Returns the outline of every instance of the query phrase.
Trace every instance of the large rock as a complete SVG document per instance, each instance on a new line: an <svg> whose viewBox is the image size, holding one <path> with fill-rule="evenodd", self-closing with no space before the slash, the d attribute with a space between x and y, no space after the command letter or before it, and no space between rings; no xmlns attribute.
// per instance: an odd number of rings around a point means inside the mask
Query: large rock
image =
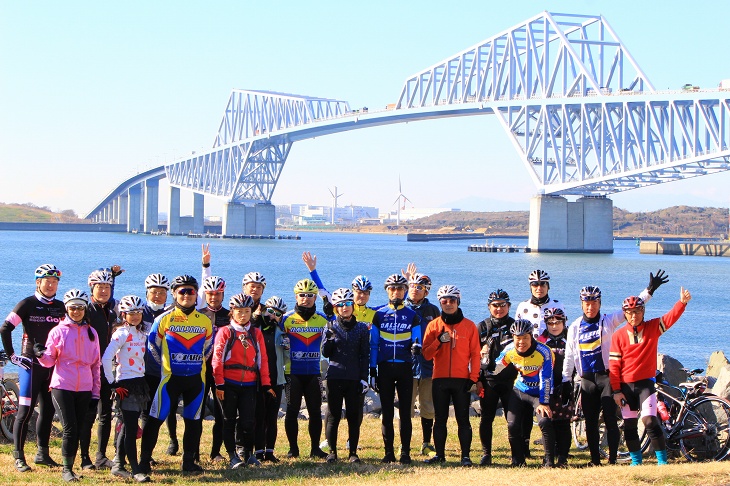
<svg viewBox="0 0 730 486"><path fill-rule="evenodd" d="M379 395L375 393L372 389L369 389L365 396L363 410L365 414L380 414L382 408Z"/></svg>
<svg viewBox="0 0 730 486"><path fill-rule="evenodd" d="M675 386L676 386L680 383L687 381L687 373L683 369L683 365L677 360L668 355L658 354L657 357L657 370L662 372L666 381Z"/></svg>
<svg viewBox="0 0 730 486"><path fill-rule="evenodd" d="M730 365L726 365L720 369L714 385L711 390L713 394L727 399L730 398Z"/></svg>
<svg viewBox="0 0 730 486"><path fill-rule="evenodd" d="M716 351L711 354L709 359L706 371L706 376L711 377L719 378L720 373L722 369L727 367L730 364L722 351Z"/></svg>

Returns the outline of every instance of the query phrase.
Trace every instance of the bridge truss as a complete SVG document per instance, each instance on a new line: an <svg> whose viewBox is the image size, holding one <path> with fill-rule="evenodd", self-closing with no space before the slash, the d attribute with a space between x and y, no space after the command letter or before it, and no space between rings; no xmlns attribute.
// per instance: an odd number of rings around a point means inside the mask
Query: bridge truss
<svg viewBox="0 0 730 486"><path fill-rule="evenodd" d="M544 12L407 78L393 109L370 113L353 111L346 101L265 91L233 90L211 150L176 162L163 168L171 185L236 203L269 203L294 141L372 126L452 116L496 115L518 152L540 194L602 196L629 189L730 169L730 91L717 90L657 92L604 17ZM97 216L113 195L109 196L86 217Z"/></svg>

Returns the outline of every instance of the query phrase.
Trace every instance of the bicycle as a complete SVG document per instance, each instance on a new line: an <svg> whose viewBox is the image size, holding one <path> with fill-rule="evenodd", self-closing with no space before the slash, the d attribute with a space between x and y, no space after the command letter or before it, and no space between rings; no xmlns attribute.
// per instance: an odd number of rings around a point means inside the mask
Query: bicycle
<svg viewBox="0 0 730 486"><path fill-rule="evenodd" d="M0 429L7 440L13 440L13 429L16 416L18 411L19 399L19 389L16 383L12 380L4 378L4 367L8 361L8 356L4 351L0 351L0 396L2 408L2 413L0 421Z"/></svg>
<svg viewBox="0 0 730 486"><path fill-rule="evenodd" d="M668 451L680 454L689 461L718 461L724 459L730 451L730 401L706 392L707 379L695 380L694 376L705 371L701 369L695 370L686 370L689 376L689 381L675 386L668 383L661 373L657 373L658 418L665 435ZM645 433L642 437L642 446L646 443L648 447L649 438Z"/></svg>
<svg viewBox="0 0 730 486"><path fill-rule="evenodd" d="M588 447L585 424L585 417L582 410L581 397L582 394L579 379L574 382L574 415L571 421L571 431L574 445L578 451L586 451ZM629 452L625 444L623 432L623 419L620 409L617 408L617 423L619 427L620 434L619 445L617 453L617 463L629 462L631 460ZM599 417L599 452L602 458L606 459L609 457L608 442L602 410ZM642 452L646 451L650 444L648 437L645 433L643 423L639 420L639 433L642 440Z"/></svg>

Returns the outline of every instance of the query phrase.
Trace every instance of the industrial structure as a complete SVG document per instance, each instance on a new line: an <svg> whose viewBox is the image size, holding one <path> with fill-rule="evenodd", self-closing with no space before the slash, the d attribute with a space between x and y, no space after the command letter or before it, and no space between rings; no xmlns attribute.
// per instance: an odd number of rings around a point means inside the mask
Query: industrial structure
<svg viewBox="0 0 730 486"><path fill-rule="evenodd" d="M599 15L581 15L544 12L407 78L396 102L380 111L353 110L346 101L263 91L237 90L232 91L212 149L140 174L120 184L86 216L96 222L125 223L129 230L157 230L158 181L166 176L170 185L168 233L179 229L181 188L194 192L194 231L203 231L203 194L220 198L224 204L223 234L274 234L275 212L270 200L294 142L335 133L395 123L459 116L496 115L519 154L538 190L531 202L529 247L534 251L612 252L612 202L607 196L617 192L730 169L730 91L724 89L657 91L605 19ZM571 202L565 196L578 196Z"/></svg>

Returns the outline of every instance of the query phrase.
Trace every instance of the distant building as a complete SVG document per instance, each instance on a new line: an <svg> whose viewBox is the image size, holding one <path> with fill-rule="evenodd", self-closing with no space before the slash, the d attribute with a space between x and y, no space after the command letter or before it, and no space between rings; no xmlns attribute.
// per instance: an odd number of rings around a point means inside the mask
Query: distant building
<svg viewBox="0 0 730 486"><path fill-rule="evenodd" d="M282 225L326 225L331 224L332 218L332 206L317 206L301 204L293 204L291 205L276 205L276 214L277 224ZM378 218L378 208L349 205L351 206L336 207L335 220L336 224L343 224L347 225L358 224L360 220L365 219Z"/></svg>
<svg viewBox="0 0 730 486"><path fill-rule="evenodd" d="M443 212L457 212L461 210L457 208L406 208L400 210L400 218L401 222L422 218ZM397 210L393 210L388 213L381 215L381 219L385 222L395 222L397 219Z"/></svg>

